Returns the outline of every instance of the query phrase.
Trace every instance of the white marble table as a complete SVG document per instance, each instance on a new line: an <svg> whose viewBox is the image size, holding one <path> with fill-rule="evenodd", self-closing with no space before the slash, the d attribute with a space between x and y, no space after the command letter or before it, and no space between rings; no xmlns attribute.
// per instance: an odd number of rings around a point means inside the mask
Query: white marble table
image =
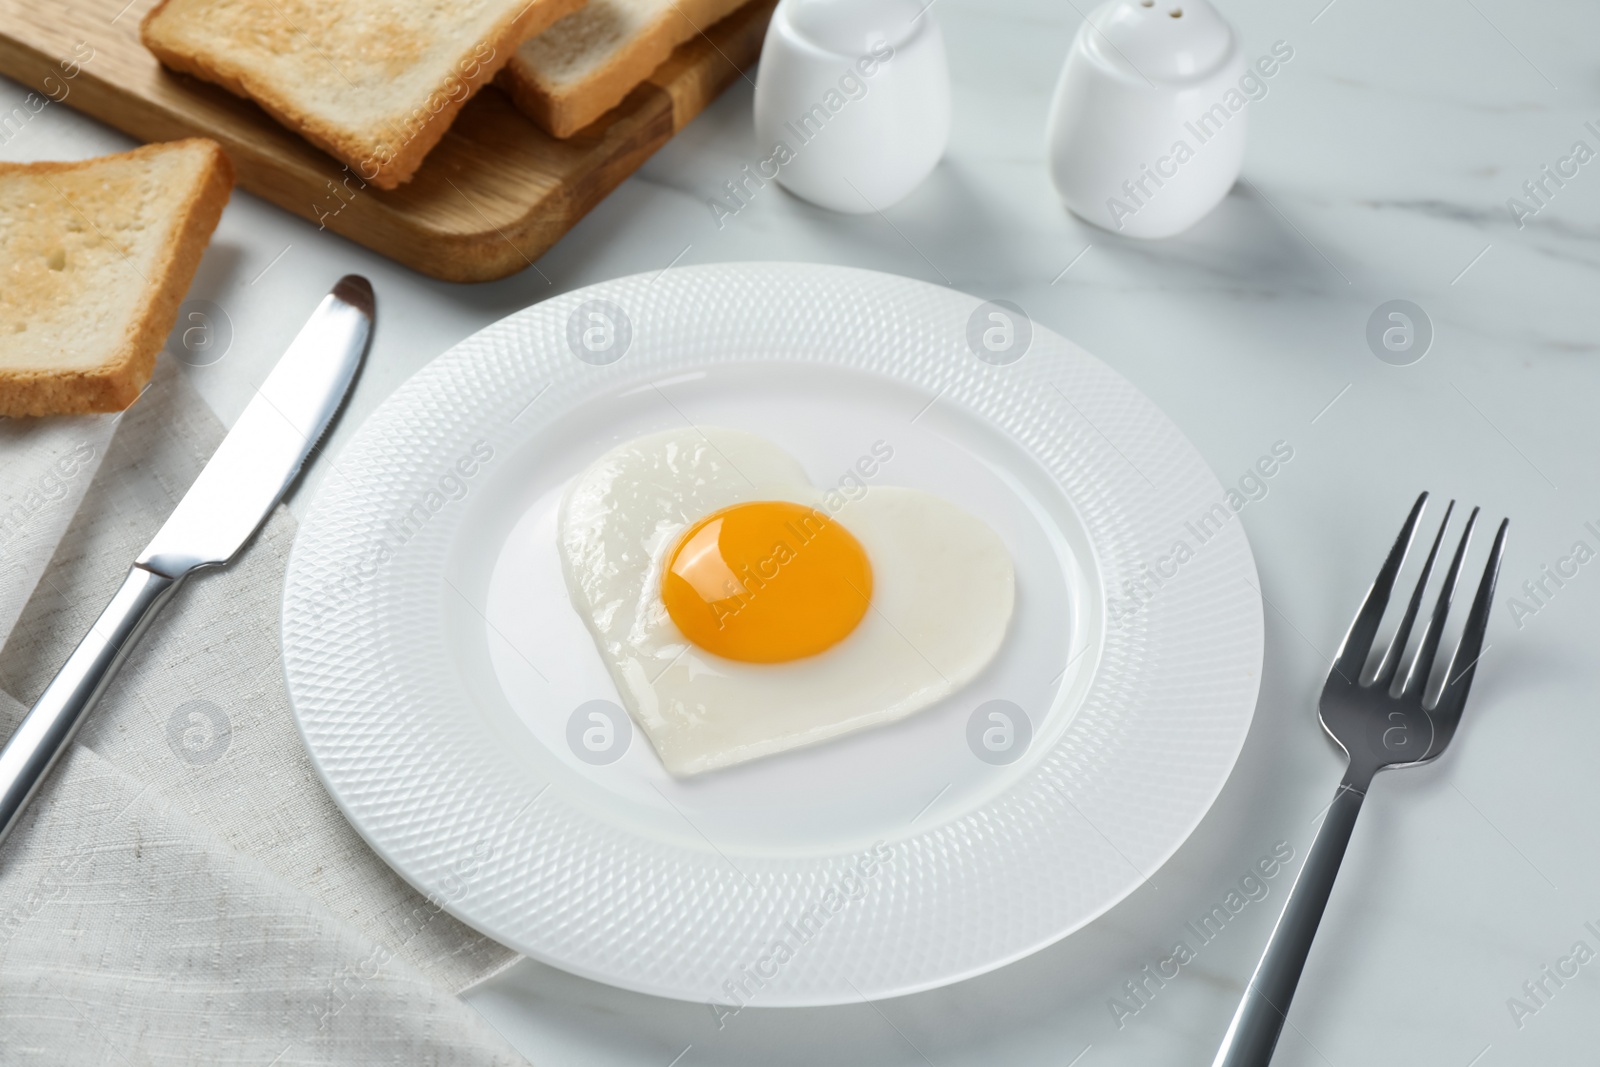
<svg viewBox="0 0 1600 1067"><path fill-rule="evenodd" d="M770 187L720 228L706 202L743 163L761 159L750 125L751 86L739 83L528 272L498 283L466 288L425 279L244 194L235 195L191 293L223 306L235 330L229 353L191 376L222 418L233 419L318 295L343 271L367 273L379 291L383 321L341 438L404 378L455 341L533 300L612 276L717 260L792 259L875 267L1013 301L1117 367L1170 413L1229 484L1281 439L1295 456L1244 514L1267 600L1266 669L1257 719L1232 780L1190 841L1145 886L1088 928L1022 962L951 988L869 1006L743 1012L719 1032L706 1008L615 991L527 961L470 997L536 1063L552 1065L915 1064L1207 1064L1287 888L1281 879L1141 1005L1124 990L1279 841L1302 856L1341 770L1312 713L1327 661L1407 506L1421 487L1513 517L1513 537L1468 723L1442 762L1379 780L1353 843L1276 1061L1291 1065L1538 1064L1591 1060L1600 1000L1600 961L1559 985L1542 975L1583 941L1600 950L1600 781L1593 764L1600 747L1600 562L1583 566L1532 613L1512 612L1511 598L1581 541L1600 549L1600 478L1594 432L1600 381L1600 161L1585 164L1519 226L1506 203L1581 140L1600 149L1599 13L1593 4L1457 0L1391 5L1372 0L1236 0L1225 5L1255 56L1283 39L1295 50L1253 112L1245 182L1194 232L1157 245L1120 240L1065 215L1045 175L1041 134L1049 93L1079 15L1070 0L940 0L956 84L953 146L932 179L885 217L831 216ZM127 147L126 138L55 106L0 147L3 159L75 158ZM1368 315L1393 297L1420 303L1437 332L1429 354L1411 366L1377 360L1364 339Z"/></svg>

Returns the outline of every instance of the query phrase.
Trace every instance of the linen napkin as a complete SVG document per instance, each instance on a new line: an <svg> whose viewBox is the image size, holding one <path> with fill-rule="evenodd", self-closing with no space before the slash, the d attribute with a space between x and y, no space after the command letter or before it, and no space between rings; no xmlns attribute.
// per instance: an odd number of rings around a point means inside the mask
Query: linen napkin
<svg viewBox="0 0 1600 1067"><path fill-rule="evenodd" d="M78 418L0 419L0 567L5 568L0 583L0 647L16 622L94 476L120 415L97 415Z"/></svg>
<svg viewBox="0 0 1600 1067"><path fill-rule="evenodd" d="M297 1064L517 1064L523 1061L456 993L516 960L515 954L455 921L412 889L366 847L332 803L309 762L285 699L279 640L279 600L295 520L281 507L232 568L191 578L145 636L0 855L0 1046L8 1063ZM7 735L106 603L135 555L169 513L222 437L222 427L165 356L146 395L123 417L0 424L0 495L23 519L0 537L0 720Z"/></svg>

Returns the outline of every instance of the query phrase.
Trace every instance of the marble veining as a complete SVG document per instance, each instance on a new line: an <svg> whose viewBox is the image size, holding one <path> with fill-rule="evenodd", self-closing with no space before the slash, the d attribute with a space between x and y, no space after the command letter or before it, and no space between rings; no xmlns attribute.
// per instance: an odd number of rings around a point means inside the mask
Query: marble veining
<svg viewBox="0 0 1600 1067"><path fill-rule="evenodd" d="M1275 1062L1280 1065L1565 1064L1591 1058L1600 987L1588 966L1530 1015L1525 985L1600 925L1600 854L1596 838L1600 584L1585 568L1534 615L1514 615L1506 599L1600 518L1600 486L1592 430L1599 393L1600 160L1585 165L1519 229L1506 201L1581 138L1600 150L1600 83L1594 63L1600 8L1580 2L1312 0L1218 0L1253 56L1282 38L1297 54L1253 109L1244 178L1211 216L1182 237L1147 245L1092 228L1061 210L1044 169L1043 130L1049 95L1084 6L1044 0L938 0L955 84L950 152L923 187L882 216L838 217L769 187L721 224L706 202L768 147L754 141L749 83L739 82L526 273L490 285L461 287L424 279L241 193L229 208L191 294L220 304L234 321L234 349L212 366L185 369L221 417L232 420L295 329L281 308L306 305L347 269L371 276L383 307L375 355L332 448L401 380L462 337L530 302L604 278L715 260L806 259L892 271L1015 303L1115 366L1169 412L1226 482L1278 439L1293 443L1296 459L1244 515L1266 596L1266 665L1257 720L1228 787L1187 844L1136 893L1080 933L1017 963L953 987L877 1004L814 1010L746 1009L720 1029L705 1006L653 1000L524 963L467 995L536 1063L654 1067L749 1064L1160 1066L1207 1064L1284 896L1284 873L1160 987L1140 970L1169 956L1186 927L1280 841L1302 858L1340 770L1312 715L1325 666L1408 503L1422 487L1513 518L1502 588L1466 723L1439 764L1379 780L1361 820ZM0 145L0 159L76 158L124 147L126 139L64 108L51 108ZM1404 367L1379 361L1365 341L1368 315L1394 297L1421 305L1435 333L1425 358ZM0 82L0 112L23 91Z"/></svg>

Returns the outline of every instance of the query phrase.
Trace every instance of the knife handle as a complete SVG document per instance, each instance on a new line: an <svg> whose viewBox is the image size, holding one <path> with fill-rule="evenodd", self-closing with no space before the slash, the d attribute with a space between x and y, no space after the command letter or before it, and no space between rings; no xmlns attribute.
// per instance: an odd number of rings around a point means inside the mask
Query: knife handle
<svg viewBox="0 0 1600 1067"><path fill-rule="evenodd" d="M174 578L134 565L104 611L0 751L0 842L4 841L81 724L152 619L181 583L182 577Z"/></svg>

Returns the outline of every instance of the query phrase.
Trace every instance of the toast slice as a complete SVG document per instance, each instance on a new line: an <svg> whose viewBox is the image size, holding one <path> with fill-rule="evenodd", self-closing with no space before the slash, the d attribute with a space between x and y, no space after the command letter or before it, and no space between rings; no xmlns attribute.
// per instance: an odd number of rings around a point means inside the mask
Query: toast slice
<svg viewBox="0 0 1600 1067"><path fill-rule="evenodd" d="M84 161L0 165L0 416L29 416L115 411L131 406L145 386L231 190L234 176L228 158L215 142L196 138L146 146L128 152Z"/></svg>
<svg viewBox="0 0 1600 1067"><path fill-rule="evenodd" d="M409 179L473 93L509 61L518 44L581 6L584 0L339 0L161 0L141 23L141 39L165 66L215 83L252 100L280 122L346 164L362 181L391 190Z"/></svg>
<svg viewBox="0 0 1600 1067"><path fill-rule="evenodd" d="M742 6L747 0L591 0L581 9L565 17L538 36L525 41L501 73L497 82L536 124L558 138L570 137L622 101L682 44Z"/></svg>

